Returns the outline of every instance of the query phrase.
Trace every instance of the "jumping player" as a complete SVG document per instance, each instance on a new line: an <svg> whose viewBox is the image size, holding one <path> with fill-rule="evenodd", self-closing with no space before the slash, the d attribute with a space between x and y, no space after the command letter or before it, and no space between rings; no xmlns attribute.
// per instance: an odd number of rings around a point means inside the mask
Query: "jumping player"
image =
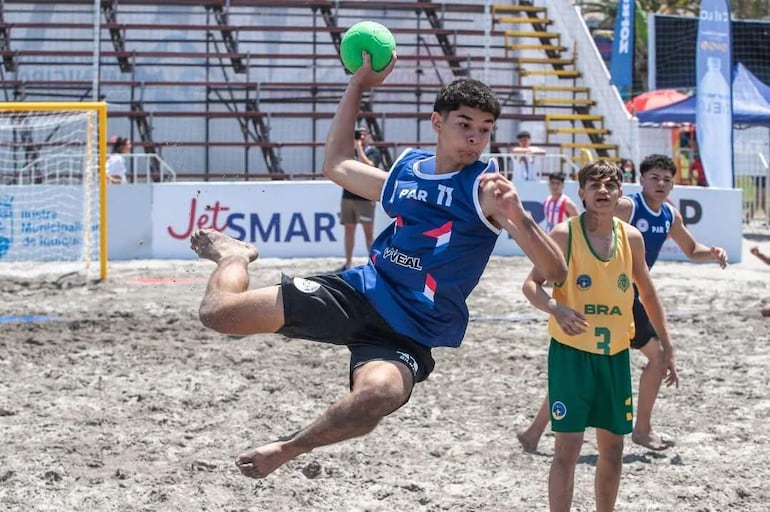
<svg viewBox="0 0 770 512"><path fill-rule="evenodd" d="M367 264L338 273L295 278L284 275L278 285L249 290L248 264L257 258L256 248L212 230L196 231L191 240L192 249L201 257L217 263L200 306L199 317L205 326L227 334L278 333L290 337L344 345L350 350L349 392L334 403L315 421L286 438L260 446L238 456L235 463L244 476L262 478L290 460L319 447L361 436L373 430L382 418L401 408L410 398L414 384L427 378L434 366L431 349L438 346L459 347L468 324L467 298L478 282L502 229L506 230L548 280L563 280L567 268L561 251L524 209L513 184L497 172L497 161L479 162L501 109L499 101L485 84L471 79L459 79L440 89L430 121L437 136L435 154L420 150L405 150L388 173L354 159L350 141L364 92L380 84L394 69L396 54L385 71L373 72L367 53L363 54L364 65L351 77L330 126L325 147L324 174L340 186L370 200L379 202L394 222L375 238Z"/></svg>

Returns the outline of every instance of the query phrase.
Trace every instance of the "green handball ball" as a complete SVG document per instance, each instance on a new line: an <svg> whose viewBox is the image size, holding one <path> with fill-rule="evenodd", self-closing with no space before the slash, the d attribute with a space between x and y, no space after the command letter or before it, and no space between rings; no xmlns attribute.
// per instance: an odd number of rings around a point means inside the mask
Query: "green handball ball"
<svg viewBox="0 0 770 512"><path fill-rule="evenodd" d="M371 21L362 21L351 26L345 33L341 41L340 52L342 63L349 72L354 73L360 68L363 63L361 52L366 51L371 56L371 66L374 71L381 71L391 62L392 53L396 46L395 40L391 32L382 24Z"/></svg>

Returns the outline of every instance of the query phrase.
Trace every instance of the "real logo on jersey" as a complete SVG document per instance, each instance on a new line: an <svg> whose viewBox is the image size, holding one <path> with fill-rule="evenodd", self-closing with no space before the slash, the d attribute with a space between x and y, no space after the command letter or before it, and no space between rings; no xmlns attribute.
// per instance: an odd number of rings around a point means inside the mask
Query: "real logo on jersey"
<svg viewBox="0 0 770 512"><path fill-rule="evenodd" d="M558 421L563 419L567 413L567 409L564 403L560 401L555 401L552 405L551 410L551 414L553 419Z"/></svg>
<svg viewBox="0 0 770 512"><path fill-rule="evenodd" d="M576 280L576 284L579 290L587 290L591 287L592 283L591 276L584 274L580 274Z"/></svg>
<svg viewBox="0 0 770 512"><path fill-rule="evenodd" d="M303 278L295 277L293 281L294 286L300 291L304 293L309 294L314 292L320 288L320 283L313 281L308 280Z"/></svg>
<svg viewBox="0 0 770 512"><path fill-rule="evenodd" d="M419 367L417 362L414 357L409 354L405 352L399 351L395 351L401 361L409 367L416 376L418 372Z"/></svg>
<svg viewBox="0 0 770 512"><path fill-rule="evenodd" d="M646 219L642 218L637 221L636 226L639 231L643 233L645 233L649 228L649 223Z"/></svg>
<svg viewBox="0 0 770 512"><path fill-rule="evenodd" d="M618 278L617 284L619 289L623 292L625 292L630 288L631 282L629 278L625 273L621 273Z"/></svg>
<svg viewBox="0 0 770 512"><path fill-rule="evenodd" d="M387 259L397 265L419 271L422 270L421 259L418 257L408 255L401 252L397 249L390 247L386 247L382 254L383 258Z"/></svg>

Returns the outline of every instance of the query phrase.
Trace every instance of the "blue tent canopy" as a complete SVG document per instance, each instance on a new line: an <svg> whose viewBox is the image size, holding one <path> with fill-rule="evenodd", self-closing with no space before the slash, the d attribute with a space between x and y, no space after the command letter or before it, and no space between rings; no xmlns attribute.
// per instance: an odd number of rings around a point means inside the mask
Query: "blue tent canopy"
<svg viewBox="0 0 770 512"><path fill-rule="evenodd" d="M770 125L770 87L759 80L742 63L737 63L733 72L733 121L737 124L755 124ZM695 123L697 98L695 94L683 100L660 108L639 112L635 115L641 123L661 123L665 122L682 123Z"/></svg>

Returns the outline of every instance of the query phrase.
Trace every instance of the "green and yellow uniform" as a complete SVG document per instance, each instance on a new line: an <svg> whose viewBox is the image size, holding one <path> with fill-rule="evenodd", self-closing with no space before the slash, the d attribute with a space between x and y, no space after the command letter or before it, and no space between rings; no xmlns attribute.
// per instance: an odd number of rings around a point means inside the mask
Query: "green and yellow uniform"
<svg viewBox="0 0 770 512"><path fill-rule="evenodd" d="M573 336L565 334L553 316L549 319L549 333L551 337L548 366L552 429L558 432L582 432L589 426L605 429L617 434L626 434L632 431L632 407L629 356L630 339L634 336L632 272L632 253L626 230L626 224L618 219L613 219L613 243L610 257L604 260L592 248L585 229L584 214L569 220L569 234L567 251L568 273L564 281L554 285L553 296L559 303L567 306L584 315L590 324L586 332Z"/></svg>

